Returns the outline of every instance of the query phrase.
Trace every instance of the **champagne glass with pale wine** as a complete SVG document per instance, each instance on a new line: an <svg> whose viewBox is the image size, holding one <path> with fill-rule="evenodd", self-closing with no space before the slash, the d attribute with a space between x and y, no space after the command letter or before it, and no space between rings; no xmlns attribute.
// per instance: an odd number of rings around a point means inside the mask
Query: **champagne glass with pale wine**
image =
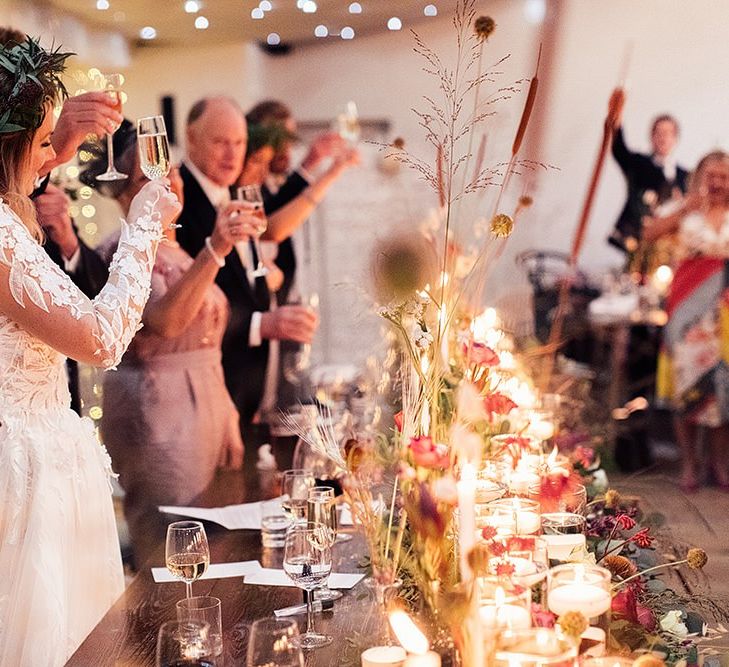
<svg viewBox="0 0 729 667"><path fill-rule="evenodd" d="M185 582L186 586L186 598L192 598L192 583L201 577L210 565L210 555L208 542L204 527L200 521L178 521L170 524L167 529L166 546L166 567L173 576Z"/></svg>
<svg viewBox="0 0 729 667"><path fill-rule="evenodd" d="M282 481L282 493L284 497L282 503L282 507L287 515L291 518L292 522L296 523L307 520L307 506L308 492L315 484L314 472L303 469L292 469L284 471Z"/></svg>
<svg viewBox="0 0 729 667"><path fill-rule="evenodd" d="M333 488L326 486L315 486L309 489L307 501L307 518L309 523L321 527L321 535L331 549L337 538L337 518L335 494ZM317 592L317 599L324 601L329 600L333 601L342 597L342 592L329 589L326 580Z"/></svg>
<svg viewBox="0 0 729 667"><path fill-rule="evenodd" d="M104 181L126 180L129 176L116 170L114 163L113 135L117 128L106 134L107 146L107 168L105 172L97 176L95 180ZM104 90L114 101L114 109L120 114L122 110L122 87L124 80L123 74L104 74Z"/></svg>
<svg viewBox="0 0 729 667"><path fill-rule="evenodd" d="M238 200L249 202L258 205L252 213L260 219L259 234L254 236L253 240L257 256L257 267L250 273L254 277L262 277L267 275L268 271L263 262L263 256L260 241L260 235L266 230L267 224L267 220L263 204L263 199L261 189L258 184L240 186L237 191Z"/></svg>
<svg viewBox="0 0 729 667"><path fill-rule="evenodd" d="M169 146L164 118L160 116L152 116L139 119L137 125L137 136L141 170L148 179L152 180L164 178L169 174L170 169Z"/></svg>

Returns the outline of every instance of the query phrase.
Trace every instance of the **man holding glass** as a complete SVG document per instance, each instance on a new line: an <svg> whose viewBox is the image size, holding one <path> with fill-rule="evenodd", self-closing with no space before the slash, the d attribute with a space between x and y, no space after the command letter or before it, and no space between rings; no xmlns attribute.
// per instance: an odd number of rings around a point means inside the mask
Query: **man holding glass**
<svg viewBox="0 0 729 667"><path fill-rule="evenodd" d="M258 408L264 387L270 340L291 340L304 343L310 343L318 325L317 316L306 307L289 305L270 311L271 298L264 276L254 275L258 260L254 243L238 247L225 258L220 259L225 262L216 280L230 302L231 319L223 341L223 363L228 389L240 413L242 426L250 424ZM202 99L193 105L187 119L187 154L180 171L184 186L184 207L179 219L178 242L190 253L197 253L204 245L214 226L218 208L231 200L231 189L242 170L247 140L246 124L242 111L234 100L224 97Z"/></svg>

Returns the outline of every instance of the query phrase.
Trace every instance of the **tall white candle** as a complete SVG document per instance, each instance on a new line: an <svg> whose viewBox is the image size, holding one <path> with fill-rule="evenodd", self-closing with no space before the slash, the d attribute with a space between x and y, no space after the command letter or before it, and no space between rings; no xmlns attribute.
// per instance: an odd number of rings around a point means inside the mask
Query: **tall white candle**
<svg viewBox="0 0 729 667"><path fill-rule="evenodd" d="M433 651L429 651L426 653L421 655L411 654L408 656L404 664L404 667L441 667L441 660L439 655Z"/></svg>
<svg viewBox="0 0 729 667"><path fill-rule="evenodd" d="M570 611L582 612L586 618L591 619L606 613L611 608L611 596L610 592L599 586L585 582L577 582L554 587L548 592L548 607L550 611L558 616Z"/></svg>
<svg viewBox="0 0 729 667"><path fill-rule="evenodd" d="M361 656L361 663L362 667L403 667L407 654L403 648L398 646L381 646L370 648L364 651Z"/></svg>
<svg viewBox="0 0 729 667"><path fill-rule="evenodd" d="M467 462L462 465L461 472L461 477L457 485L458 497L459 525L459 549L462 580L467 581L471 580L473 574L468 564L468 554L475 545L476 533L475 511L476 479L476 469L471 463Z"/></svg>

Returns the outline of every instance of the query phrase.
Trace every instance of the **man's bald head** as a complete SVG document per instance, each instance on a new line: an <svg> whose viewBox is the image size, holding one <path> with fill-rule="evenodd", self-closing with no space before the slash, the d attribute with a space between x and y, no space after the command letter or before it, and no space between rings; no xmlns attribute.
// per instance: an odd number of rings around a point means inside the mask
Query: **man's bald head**
<svg viewBox="0 0 729 667"><path fill-rule="evenodd" d="M233 99L226 97L204 98L195 103L188 114L187 125L187 145L189 158L205 175L218 185L227 187L235 183L242 170L247 140L246 122L242 111L239 106Z"/></svg>

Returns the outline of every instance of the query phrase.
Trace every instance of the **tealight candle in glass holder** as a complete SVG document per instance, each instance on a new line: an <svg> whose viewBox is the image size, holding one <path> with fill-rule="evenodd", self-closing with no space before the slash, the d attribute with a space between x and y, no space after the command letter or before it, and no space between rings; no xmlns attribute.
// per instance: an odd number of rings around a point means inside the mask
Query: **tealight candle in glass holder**
<svg viewBox="0 0 729 667"><path fill-rule="evenodd" d="M601 657L583 658L581 661L581 667L633 667L634 659L623 656L605 656Z"/></svg>
<svg viewBox="0 0 729 667"><path fill-rule="evenodd" d="M479 614L482 628L487 632L505 630L519 630L531 628L531 590L527 587L519 586L502 577L483 577L478 579L479 595L480 595Z"/></svg>
<svg viewBox="0 0 729 667"><path fill-rule="evenodd" d="M573 667L577 656L577 647L570 641L559 636L553 629L541 628L532 628L527 630L508 632L503 632L499 638L494 656L493 664L497 667L513 667L517 665L521 667Z"/></svg>
<svg viewBox="0 0 729 667"><path fill-rule="evenodd" d="M533 436L528 434L510 433L491 436L490 441L490 449L492 457L500 457L506 454L510 454L512 458L517 459L524 453L541 454L541 441Z"/></svg>
<svg viewBox="0 0 729 667"><path fill-rule="evenodd" d="M584 515L566 512L554 512L541 514L542 522L543 538L547 542L549 559L562 561L581 560L581 555L585 552L586 542L585 534L586 521Z"/></svg>
<svg viewBox="0 0 729 667"><path fill-rule="evenodd" d="M475 498L476 504L484 504L503 497L507 491L506 485L493 479L488 472L479 471L476 476L475 489Z"/></svg>
<svg viewBox="0 0 729 667"><path fill-rule="evenodd" d="M557 512L566 512L584 515L586 511L587 501L586 489L584 485L577 485L572 489L562 492L556 497L550 497L544 494L541 483L530 486L528 496L530 498L539 501L542 513Z"/></svg>
<svg viewBox="0 0 729 667"><path fill-rule="evenodd" d="M527 535L533 535L540 532L541 527L539 502L524 498L503 498L490 502L485 506L484 525L493 527L498 535L510 535L514 534Z"/></svg>
<svg viewBox="0 0 729 667"><path fill-rule="evenodd" d="M497 555L492 556L488 562L488 571L491 576L508 575L513 583L522 587L533 587L538 585L546 578L548 566L547 544L542 537L531 535L510 535L496 537L490 541L490 545L497 548L492 549Z"/></svg>
<svg viewBox="0 0 729 667"><path fill-rule="evenodd" d="M601 644L604 650L609 629L612 597L611 592L611 572L605 568L577 562L577 564L564 564L551 568L548 573L548 586L547 603L548 609L558 617L568 612L581 612L588 620L590 626L581 637Z"/></svg>
<svg viewBox="0 0 729 667"><path fill-rule="evenodd" d="M542 442L546 442L552 439L555 433L554 416L552 412L548 410L526 409L520 408L516 411L515 422L519 431L527 435L531 435Z"/></svg>

